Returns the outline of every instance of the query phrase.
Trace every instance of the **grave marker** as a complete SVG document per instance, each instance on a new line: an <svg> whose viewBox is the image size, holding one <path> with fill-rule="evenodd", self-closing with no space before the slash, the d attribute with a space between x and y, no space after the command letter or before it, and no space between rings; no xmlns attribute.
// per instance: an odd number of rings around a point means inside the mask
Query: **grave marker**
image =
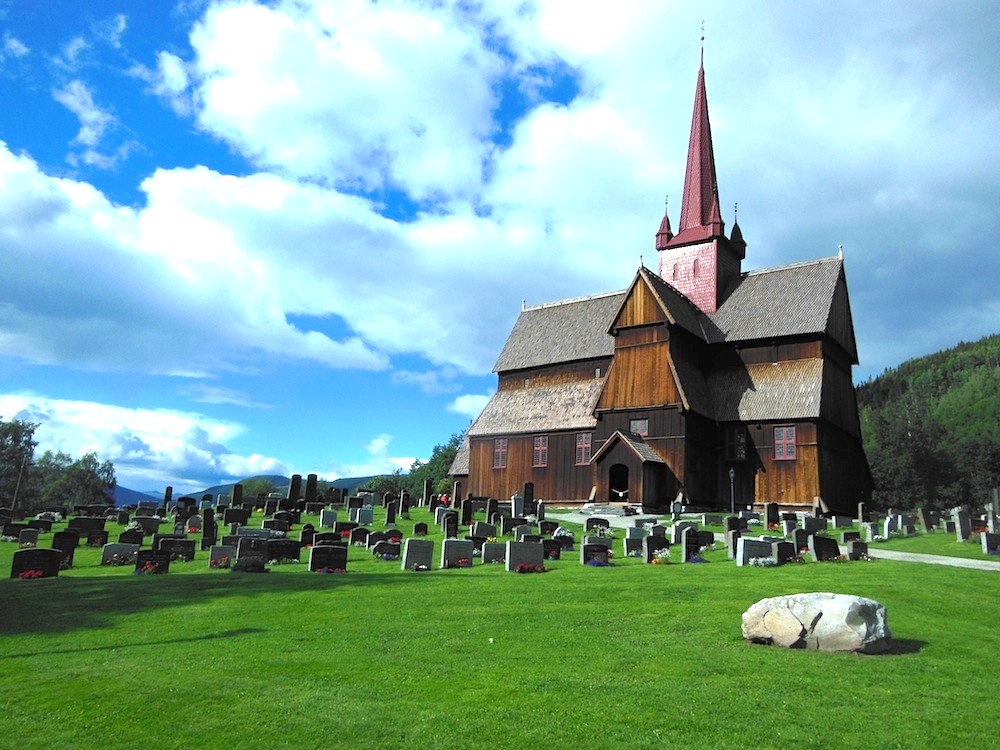
<svg viewBox="0 0 1000 750"><path fill-rule="evenodd" d="M64 552L58 549L40 548L31 548L19 549L13 553L12 565L10 578L21 578L25 579L54 577L58 575L64 556Z"/></svg>

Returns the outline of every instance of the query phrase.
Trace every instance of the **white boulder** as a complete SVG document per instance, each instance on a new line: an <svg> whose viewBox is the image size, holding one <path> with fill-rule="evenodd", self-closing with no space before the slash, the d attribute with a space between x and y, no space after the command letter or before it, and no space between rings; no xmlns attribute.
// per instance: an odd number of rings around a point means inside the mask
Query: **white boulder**
<svg viewBox="0 0 1000 750"><path fill-rule="evenodd" d="M879 653L891 647L891 634L887 625L885 607L877 601L853 595L829 593L802 593L764 599L752 605L742 616L742 631L745 638L752 642L825 651L853 651L867 653Z"/></svg>

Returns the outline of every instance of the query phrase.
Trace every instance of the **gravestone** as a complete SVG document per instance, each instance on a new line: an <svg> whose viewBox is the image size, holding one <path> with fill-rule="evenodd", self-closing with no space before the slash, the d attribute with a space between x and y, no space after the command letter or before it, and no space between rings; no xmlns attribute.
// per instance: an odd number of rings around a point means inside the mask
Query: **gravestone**
<svg viewBox="0 0 1000 750"><path fill-rule="evenodd" d="M543 555L546 560L558 560L560 559L562 547L555 539L542 539Z"/></svg>
<svg viewBox="0 0 1000 750"><path fill-rule="evenodd" d="M803 520L803 528L808 536L814 534L827 530L828 526L828 520L825 518L821 518L810 516L806 516Z"/></svg>
<svg viewBox="0 0 1000 750"><path fill-rule="evenodd" d="M809 536L809 549L816 562L836 560L840 555L840 551L839 546L835 540L831 538L815 534Z"/></svg>
<svg viewBox="0 0 1000 750"><path fill-rule="evenodd" d="M845 545L854 540L861 541L861 533L856 531L849 532L841 532L841 544L845 544Z"/></svg>
<svg viewBox="0 0 1000 750"><path fill-rule="evenodd" d="M371 554L375 557L387 560L395 560L399 558L401 550L401 543L384 540L375 544L371 549Z"/></svg>
<svg viewBox="0 0 1000 750"><path fill-rule="evenodd" d="M39 548L31 548L19 549L13 553L12 565L10 578L25 578L23 579L54 577L58 575L64 556L64 552L57 549Z"/></svg>
<svg viewBox="0 0 1000 750"><path fill-rule="evenodd" d="M772 557L772 543L747 537L740 537L737 542L735 561L738 567L749 566L752 558Z"/></svg>
<svg viewBox="0 0 1000 750"><path fill-rule="evenodd" d="M623 541L624 557L639 557L642 553L642 539L645 537L625 537Z"/></svg>
<svg viewBox="0 0 1000 750"><path fill-rule="evenodd" d="M534 533L534 527L527 524L522 524L511 530L511 534L514 538L515 541L523 541L523 538Z"/></svg>
<svg viewBox="0 0 1000 750"><path fill-rule="evenodd" d="M337 520L337 513L334 509L325 508L320 511L320 516L319 523L321 528L332 528Z"/></svg>
<svg viewBox="0 0 1000 750"><path fill-rule="evenodd" d="M511 534L513 529L526 523L526 519L519 516L501 516L500 521L500 529L501 535L507 535Z"/></svg>
<svg viewBox="0 0 1000 750"><path fill-rule="evenodd" d="M62 567L69 568L73 567L75 551L79 544L80 535L76 532L69 529L53 533L52 548L61 550L63 554Z"/></svg>
<svg viewBox="0 0 1000 750"><path fill-rule="evenodd" d="M670 548L670 543L664 536L652 535L642 538L641 543L642 556L644 563L651 564L657 552Z"/></svg>
<svg viewBox="0 0 1000 750"><path fill-rule="evenodd" d="M792 535L797 528L797 520L783 520L781 523L783 535L788 536Z"/></svg>
<svg viewBox="0 0 1000 750"><path fill-rule="evenodd" d="M765 521L767 526L770 527L779 523L779 507L777 503L770 502L765 504L764 507Z"/></svg>
<svg viewBox="0 0 1000 750"><path fill-rule="evenodd" d="M252 510L245 508L238 508L233 507L224 509L223 518L223 523L227 525L236 524L245 525L248 523Z"/></svg>
<svg viewBox="0 0 1000 750"><path fill-rule="evenodd" d="M988 532L982 532L980 536L983 554L1000 554L1000 534Z"/></svg>
<svg viewBox="0 0 1000 750"><path fill-rule="evenodd" d="M685 521L679 521L671 527L672 531L672 536L671 540L673 544L680 544L683 536L687 529L696 529L697 527L696 523Z"/></svg>
<svg viewBox="0 0 1000 750"><path fill-rule="evenodd" d="M701 546L703 546L699 537L699 533L696 528L690 527L685 529L681 536L680 543L681 557L680 562L688 562L693 558L699 556Z"/></svg>
<svg viewBox="0 0 1000 750"><path fill-rule="evenodd" d="M517 572L519 566L529 566L533 568L544 568L544 547L538 543L533 543L509 541L506 543L505 568L508 572Z"/></svg>
<svg viewBox="0 0 1000 750"><path fill-rule="evenodd" d="M141 547L137 544L110 543L104 545L102 549L102 555L100 564L103 566L110 565L114 566L125 565L130 565L134 566L136 554Z"/></svg>
<svg viewBox="0 0 1000 750"><path fill-rule="evenodd" d="M857 506L857 521L860 523L866 522L869 520L868 515L867 505L863 502L859 502Z"/></svg>
<svg viewBox="0 0 1000 750"><path fill-rule="evenodd" d="M488 521L492 523L492 517L499 512L498 509L498 501L493 498L487 498L486 503L485 514Z"/></svg>
<svg viewBox="0 0 1000 750"><path fill-rule="evenodd" d="M661 537L666 539L667 533L667 527L663 525L659 524L653 524L650 529L650 535L655 536Z"/></svg>
<svg viewBox="0 0 1000 750"><path fill-rule="evenodd" d="M594 536L587 536L585 535L583 539L583 544L596 545L602 546L610 550L612 546L612 541L610 537Z"/></svg>
<svg viewBox="0 0 1000 750"><path fill-rule="evenodd" d="M442 531L446 539L455 538L458 536L458 527L459 517L457 512L453 511L447 511L443 516L441 526Z"/></svg>
<svg viewBox="0 0 1000 750"><path fill-rule="evenodd" d="M78 532L81 537L85 537L87 533L93 530L104 530L106 519L102 517L81 516L70 519L68 523L68 529Z"/></svg>
<svg viewBox="0 0 1000 750"><path fill-rule="evenodd" d="M169 572L170 561L170 557L169 553L152 549L140 550L136 554L136 559L134 572L138 575L165 574Z"/></svg>
<svg viewBox="0 0 1000 750"><path fill-rule="evenodd" d="M432 480L428 478L424 480L420 504L421 507L428 507L432 493Z"/></svg>
<svg viewBox="0 0 1000 750"><path fill-rule="evenodd" d="M868 555L868 544L858 539L850 541L847 545L848 551L848 558L853 561L860 560Z"/></svg>
<svg viewBox="0 0 1000 750"><path fill-rule="evenodd" d="M488 538L495 538L497 535L497 530L495 526L484 522L480 522L476 521L471 528L471 535L476 536L480 536Z"/></svg>
<svg viewBox="0 0 1000 750"><path fill-rule="evenodd" d="M346 546L347 540L342 537L340 533L334 532L320 532L314 534L313 541L313 546L317 545L342 544Z"/></svg>
<svg viewBox="0 0 1000 750"><path fill-rule="evenodd" d="M21 530L18 536L18 544L21 546L37 546L39 535L39 529L29 527Z"/></svg>
<svg viewBox="0 0 1000 750"><path fill-rule="evenodd" d="M196 515L188 518L186 524L190 533L194 533L201 532L203 525L202 518Z"/></svg>
<svg viewBox="0 0 1000 750"><path fill-rule="evenodd" d="M705 526L720 525L723 523L723 518L721 515L713 514L703 514L701 524Z"/></svg>
<svg viewBox="0 0 1000 750"><path fill-rule="evenodd" d="M803 529L796 528L793 532L793 542L798 553L806 550L809 548L809 534Z"/></svg>
<svg viewBox="0 0 1000 750"><path fill-rule="evenodd" d="M461 525L467 527L471 525L473 520L473 510L471 497L464 500L462 500L460 507L461 516L460 521Z"/></svg>
<svg viewBox="0 0 1000 750"><path fill-rule="evenodd" d="M31 528L37 529L43 533L47 533L51 532L52 522L45 519L37 518L35 519L27 520L27 525Z"/></svg>
<svg viewBox="0 0 1000 750"><path fill-rule="evenodd" d="M349 540L350 544L355 545L368 546L369 536L375 536L367 528L359 527L351 530Z"/></svg>
<svg viewBox="0 0 1000 750"><path fill-rule="evenodd" d="M434 544L432 540L416 539L410 538L405 540L403 547L401 569L404 570L429 570L432 564Z"/></svg>
<svg viewBox="0 0 1000 750"><path fill-rule="evenodd" d="M440 505L434 509L434 523L439 526L440 526L443 520L445 513L450 512L450 508Z"/></svg>
<svg viewBox="0 0 1000 750"><path fill-rule="evenodd" d="M536 511L535 513L537 521L541 523L545 520L545 505L543 501L539 500L536 504Z"/></svg>
<svg viewBox="0 0 1000 750"><path fill-rule="evenodd" d="M428 525L423 522L416 522L414 526L413 532L415 536L426 536L428 532Z"/></svg>
<svg viewBox="0 0 1000 750"><path fill-rule="evenodd" d="M118 511L116 515L116 523L123 526L127 526L130 521L130 514L126 511Z"/></svg>
<svg viewBox="0 0 1000 750"><path fill-rule="evenodd" d="M742 537L742 532L737 530L727 531L725 537L725 544L727 548L728 555L730 559L735 559L736 555L736 549L738 540Z"/></svg>
<svg viewBox="0 0 1000 750"><path fill-rule="evenodd" d="M958 542L966 542L971 536L971 520L969 515L965 510L959 509L955 509L952 514L955 527L956 538Z"/></svg>
<svg viewBox="0 0 1000 750"><path fill-rule="evenodd" d="M472 567L474 545L472 541L448 538L442 542L442 546L440 567L443 569L461 567ZM457 514L455 514L456 522L457 524Z"/></svg>
<svg viewBox="0 0 1000 750"><path fill-rule="evenodd" d="M299 538L300 546L306 547L312 545L315 534L315 529L313 525L306 523L301 529Z"/></svg>
<svg viewBox="0 0 1000 750"><path fill-rule="evenodd" d="M837 529L848 528L852 526L854 521L850 517L839 515L835 515L832 520L834 528Z"/></svg>
<svg viewBox="0 0 1000 750"><path fill-rule="evenodd" d="M345 521L336 521L333 527L334 533L341 534L343 535L343 532L349 532L358 526L357 522Z"/></svg>
<svg viewBox="0 0 1000 750"><path fill-rule="evenodd" d="M481 553L483 564L504 563L506 551L506 543L502 542L484 542Z"/></svg>
<svg viewBox="0 0 1000 750"><path fill-rule="evenodd" d="M606 563L610 560L608 553L610 549L608 546L601 544L589 544L585 542L581 545L580 554L580 563L586 565L592 562L601 562Z"/></svg>
<svg viewBox="0 0 1000 750"><path fill-rule="evenodd" d="M193 560L195 555L195 540L191 539L172 538L169 537L160 539L157 549L162 552L167 552L171 560L177 559L187 561Z"/></svg>
<svg viewBox="0 0 1000 750"><path fill-rule="evenodd" d="M787 541L775 541L771 543L771 557L773 557L779 566L794 559L797 554L794 543Z"/></svg>
<svg viewBox="0 0 1000 750"><path fill-rule="evenodd" d="M519 494L516 494L511 497L511 515L521 517L525 516L525 504L523 496Z"/></svg>
<svg viewBox="0 0 1000 750"><path fill-rule="evenodd" d="M896 516L889 516L883 521L882 535L887 539L898 530L897 521Z"/></svg>
<svg viewBox="0 0 1000 750"><path fill-rule="evenodd" d="M385 525L390 526L394 525L396 521L397 511L397 501L390 500L385 507L386 514L385 519Z"/></svg>
<svg viewBox="0 0 1000 750"><path fill-rule="evenodd" d="M487 539L486 537L478 536L474 536L470 535L465 538L473 542L474 546L474 555L481 556L482 546L486 543Z"/></svg>
<svg viewBox="0 0 1000 750"><path fill-rule="evenodd" d="M118 535L118 543L133 545L142 545L144 538L142 531L136 530L127 530Z"/></svg>
<svg viewBox="0 0 1000 750"><path fill-rule="evenodd" d="M266 544L266 556L269 561L293 560L300 561L301 547L299 541L292 539L284 538L282 539L271 539Z"/></svg>
<svg viewBox="0 0 1000 750"><path fill-rule="evenodd" d="M305 498L304 497L306 503L315 503L317 499L318 479L318 475L313 473L307 475L306 479Z"/></svg>
<svg viewBox="0 0 1000 750"><path fill-rule="evenodd" d="M591 517L585 520L585 531L589 531L593 529L598 528L606 530L610 528L610 522L607 518L599 517Z"/></svg>
<svg viewBox="0 0 1000 750"><path fill-rule="evenodd" d="M235 557L235 547L228 545L213 545L209 551L209 568L220 568L229 569Z"/></svg>
<svg viewBox="0 0 1000 750"><path fill-rule="evenodd" d="M724 532L735 531L740 531L744 526L743 521L736 516L725 516L723 523Z"/></svg>
<svg viewBox="0 0 1000 750"><path fill-rule="evenodd" d="M322 572L347 571L348 550L346 546L336 545L315 545L310 549L309 560L309 572Z"/></svg>

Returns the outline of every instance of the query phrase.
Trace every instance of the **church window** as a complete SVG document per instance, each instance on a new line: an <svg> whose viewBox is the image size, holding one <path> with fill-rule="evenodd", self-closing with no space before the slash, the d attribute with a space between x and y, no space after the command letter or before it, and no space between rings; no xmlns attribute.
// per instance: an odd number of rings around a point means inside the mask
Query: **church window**
<svg viewBox="0 0 1000 750"><path fill-rule="evenodd" d="M595 378L600 378L602 374L602 372L601 368L596 368L595 371Z"/></svg>
<svg viewBox="0 0 1000 750"><path fill-rule="evenodd" d="M699 272L699 260L695 259L693 263L693 276L697 276Z"/></svg>
<svg viewBox="0 0 1000 750"><path fill-rule="evenodd" d="M629 431L634 434L644 437L648 436L648 418L641 419L632 419L629 423Z"/></svg>
<svg viewBox="0 0 1000 750"><path fill-rule="evenodd" d="M542 468L547 467L548 441L548 436L535 436L533 448L533 467Z"/></svg>
<svg viewBox="0 0 1000 750"><path fill-rule="evenodd" d="M576 436L576 465L584 465L590 463L592 452L592 433L578 433Z"/></svg>
<svg viewBox="0 0 1000 750"><path fill-rule="evenodd" d="M678 278L678 264L674 262L672 270L672 279L675 280Z"/></svg>
<svg viewBox="0 0 1000 750"><path fill-rule="evenodd" d="M774 428L774 456L775 460L796 460L796 431L794 426L779 426Z"/></svg>
<svg viewBox="0 0 1000 750"><path fill-rule="evenodd" d="M725 461L733 463L747 460L747 435L745 429L740 425L730 425L726 427L724 435L725 440L724 449Z"/></svg>
<svg viewBox="0 0 1000 750"><path fill-rule="evenodd" d="M499 469L503 469L507 467L508 440L505 438L495 439L494 448L494 454L493 467Z"/></svg>

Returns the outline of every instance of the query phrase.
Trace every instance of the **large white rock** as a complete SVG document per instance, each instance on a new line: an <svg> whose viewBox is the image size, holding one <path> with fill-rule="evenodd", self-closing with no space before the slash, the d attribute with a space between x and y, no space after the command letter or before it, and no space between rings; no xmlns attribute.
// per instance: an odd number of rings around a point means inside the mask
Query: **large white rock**
<svg viewBox="0 0 1000 750"><path fill-rule="evenodd" d="M750 607L742 616L742 631L745 638L756 643L774 644L790 648L801 648L825 651L855 651L867 653L883 652L891 646L891 635L887 625L885 607L877 601L853 595L826 593L802 593L763 599Z"/></svg>

